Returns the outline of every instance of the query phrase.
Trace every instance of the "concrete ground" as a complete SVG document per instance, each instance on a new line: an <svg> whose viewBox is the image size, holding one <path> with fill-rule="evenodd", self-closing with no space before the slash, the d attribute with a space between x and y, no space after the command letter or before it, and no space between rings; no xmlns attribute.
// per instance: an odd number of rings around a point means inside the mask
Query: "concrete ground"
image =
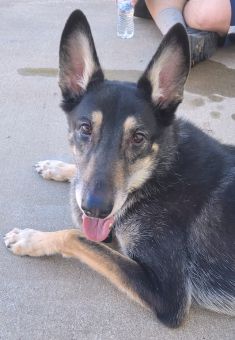
<svg viewBox="0 0 235 340"><path fill-rule="evenodd" d="M60 36L65 21L72 10L82 8L90 21L101 62L110 77L118 77L135 79L144 68L155 50L160 40L160 35L151 21L136 19L136 33L133 39L124 41L116 37L115 1L1 0L0 5L0 115L1 119L0 130L0 215L0 339L8 340L49 339L162 339L206 339L231 340L235 338L235 319L210 312L193 308L184 326L177 330L169 330L159 323L152 313L133 303L104 279L77 261L56 256L47 258L22 258L14 256L5 248L1 237L13 227L26 227L44 230L57 230L71 226L71 221L68 200L69 184L43 181L33 170L32 165L39 160L50 159L70 160L66 137L66 123L64 115L58 106L60 97L56 76L56 70L58 63L58 48ZM235 143L235 45L218 51L212 60L203 63L193 69L189 79L184 103L179 110L186 118L193 121L211 134L228 143Z"/></svg>

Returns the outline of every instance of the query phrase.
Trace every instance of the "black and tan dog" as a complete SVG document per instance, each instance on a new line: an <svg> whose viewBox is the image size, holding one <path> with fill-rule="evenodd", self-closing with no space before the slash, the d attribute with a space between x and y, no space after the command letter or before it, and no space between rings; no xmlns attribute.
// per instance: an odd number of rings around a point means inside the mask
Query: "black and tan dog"
<svg viewBox="0 0 235 340"><path fill-rule="evenodd" d="M38 163L38 170L44 177L63 181L74 177L71 190L74 224L82 227L83 233L75 229L47 233L29 229L22 230L14 229L5 236L5 244L16 255L42 256L59 253L65 256L76 257L104 276L132 298L153 310L162 322L171 327L179 326L189 311L192 300L209 309L235 315L235 147L220 144L189 123L174 118L175 111L183 96L183 89L189 71L190 59L187 35L181 25L174 26L164 38L159 48L137 84L105 80L98 59L88 22L82 12L75 10L67 21L62 35L60 47L60 85L63 97L62 107L66 113L69 127L69 137L77 166L50 161ZM107 238L112 224L122 250L122 254L98 242Z"/></svg>

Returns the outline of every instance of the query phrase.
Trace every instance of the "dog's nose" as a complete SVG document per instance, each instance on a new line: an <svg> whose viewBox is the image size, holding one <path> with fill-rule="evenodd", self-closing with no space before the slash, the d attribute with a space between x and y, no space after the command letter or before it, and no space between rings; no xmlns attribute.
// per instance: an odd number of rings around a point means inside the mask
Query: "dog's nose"
<svg viewBox="0 0 235 340"><path fill-rule="evenodd" d="M82 199L82 203L81 207L85 214L90 217L105 219L111 212L113 208L113 204L108 200L101 195L87 194L83 200Z"/></svg>
<svg viewBox="0 0 235 340"><path fill-rule="evenodd" d="M92 217L97 218L104 219L109 215L112 210L111 208L111 210L101 211L97 209L95 209L87 210L86 208L82 207L82 208L84 212L88 217Z"/></svg>

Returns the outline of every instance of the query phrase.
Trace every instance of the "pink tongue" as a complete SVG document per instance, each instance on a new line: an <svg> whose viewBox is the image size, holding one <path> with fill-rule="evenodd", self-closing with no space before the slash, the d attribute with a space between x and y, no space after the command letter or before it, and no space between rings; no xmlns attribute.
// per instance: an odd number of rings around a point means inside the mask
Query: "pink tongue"
<svg viewBox="0 0 235 340"><path fill-rule="evenodd" d="M95 241L99 242L104 240L108 237L110 230L111 225L112 225L114 220L113 217L106 219L91 218L85 215L83 215L83 229L84 233L89 240Z"/></svg>

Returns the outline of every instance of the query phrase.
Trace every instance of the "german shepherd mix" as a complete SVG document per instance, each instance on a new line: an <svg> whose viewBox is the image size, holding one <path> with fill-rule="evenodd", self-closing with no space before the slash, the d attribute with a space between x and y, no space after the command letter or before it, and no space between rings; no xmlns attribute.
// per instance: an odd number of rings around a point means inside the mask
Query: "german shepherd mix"
<svg viewBox="0 0 235 340"><path fill-rule="evenodd" d="M51 232L42 232L30 229L14 229L5 236L6 246L16 255L42 256L59 253L66 257L76 257L104 276L133 299L150 308L164 324L170 327L177 327L184 321L193 300L205 308L235 316L235 147L221 144L191 124L182 120L175 119L175 112L183 96L183 90L190 66L189 42L184 28L179 24L175 25L164 38L157 51L137 84L105 80L97 55L88 22L82 12L78 10L72 13L65 26L60 43L60 84L63 100L61 105L67 116L69 129L69 137L77 166L53 161L39 162L37 169L43 177L59 180L67 180L73 177L71 195L74 223L78 226L82 225L83 233L76 229ZM122 250L123 255L99 242L106 239L113 225Z"/></svg>

